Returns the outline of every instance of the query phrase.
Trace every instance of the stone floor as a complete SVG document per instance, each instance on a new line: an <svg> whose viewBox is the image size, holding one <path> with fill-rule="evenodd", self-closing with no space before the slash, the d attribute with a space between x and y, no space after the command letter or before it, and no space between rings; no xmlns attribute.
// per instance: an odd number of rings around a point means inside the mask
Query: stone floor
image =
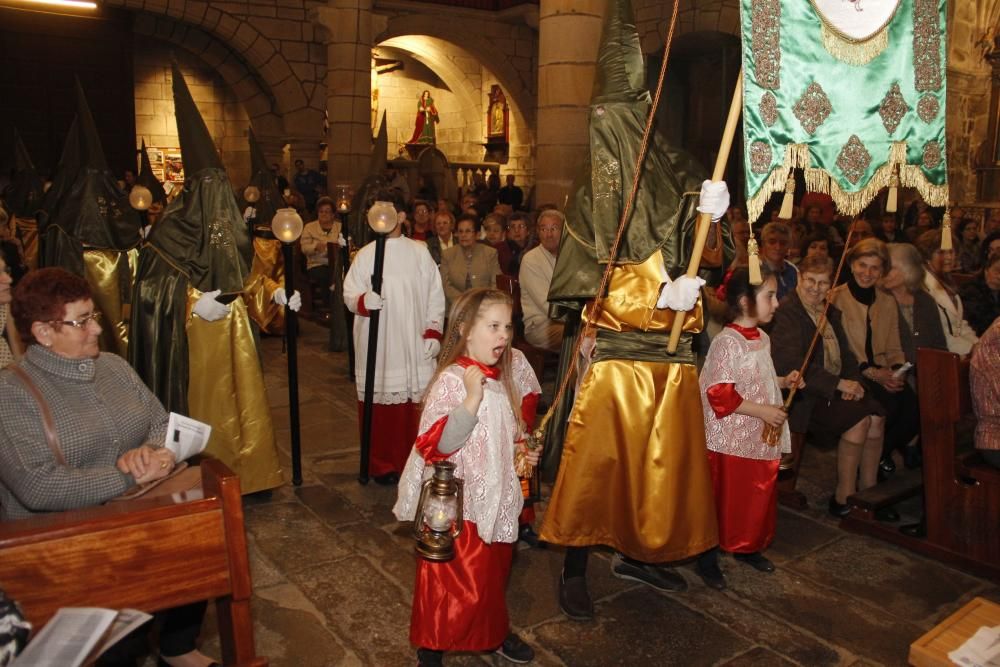
<svg viewBox="0 0 1000 667"><path fill-rule="evenodd" d="M688 565L678 568L691 586L687 593L665 594L610 576L607 553L592 559L588 580L598 609L595 621L584 623L570 621L559 613L555 593L563 554L555 549L517 551L508 596L511 619L517 631L537 649L536 665L627 666L905 665L910 643L972 597L982 595L1000 601L1000 589L989 582L875 540L845 533L821 510L835 479L833 452L808 451L800 487L809 497L810 509L802 512L779 510L777 537L768 554L779 567L773 575L760 574L726 557L723 562L730 588L721 593L706 589ZM390 515L395 489L357 484L358 438L355 391L346 374L346 355L326 353L327 330L304 322L299 352L303 485L281 487L268 499L247 499L247 521L255 591L254 610L258 652L269 657L274 667L352 665L392 666L416 664L407 639L415 559L408 530ZM263 341L268 392L284 463L289 464L287 372L280 338ZM445 659L451 665L491 665L493 656L463 655ZM205 634L205 651L218 656L218 640L211 611Z"/></svg>

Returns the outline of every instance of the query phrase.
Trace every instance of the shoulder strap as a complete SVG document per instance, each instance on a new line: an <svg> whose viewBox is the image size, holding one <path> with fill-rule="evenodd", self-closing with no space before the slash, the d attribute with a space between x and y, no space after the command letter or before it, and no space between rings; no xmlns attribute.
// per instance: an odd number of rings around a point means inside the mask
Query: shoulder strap
<svg viewBox="0 0 1000 667"><path fill-rule="evenodd" d="M29 392L37 403L41 413L43 429L48 446L59 465L67 465L60 447L57 433L55 429L54 422L49 406L43 395L30 377L19 364L14 364L8 367Z"/></svg>

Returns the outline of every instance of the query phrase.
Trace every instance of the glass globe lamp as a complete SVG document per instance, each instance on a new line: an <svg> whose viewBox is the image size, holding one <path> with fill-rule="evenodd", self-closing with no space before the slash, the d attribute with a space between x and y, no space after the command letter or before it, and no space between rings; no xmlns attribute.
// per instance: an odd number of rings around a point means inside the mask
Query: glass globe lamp
<svg viewBox="0 0 1000 667"><path fill-rule="evenodd" d="M369 209L367 215L367 221L372 230L380 234L387 234L393 231L398 223L398 215L392 203L387 201L376 201Z"/></svg>
<svg viewBox="0 0 1000 667"><path fill-rule="evenodd" d="M152 192L143 185L135 184L130 192L128 197L130 205L136 210L140 211L144 211L148 210L152 203Z"/></svg>
<svg viewBox="0 0 1000 667"><path fill-rule="evenodd" d="M247 203L253 204L259 201L261 194L260 190L256 186L250 185L244 191L244 198Z"/></svg>
<svg viewBox="0 0 1000 667"><path fill-rule="evenodd" d="M282 208L277 211L272 219L271 228L274 235L278 240L284 243L293 243L298 240L302 233L303 229L303 222L301 218L294 208Z"/></svg>

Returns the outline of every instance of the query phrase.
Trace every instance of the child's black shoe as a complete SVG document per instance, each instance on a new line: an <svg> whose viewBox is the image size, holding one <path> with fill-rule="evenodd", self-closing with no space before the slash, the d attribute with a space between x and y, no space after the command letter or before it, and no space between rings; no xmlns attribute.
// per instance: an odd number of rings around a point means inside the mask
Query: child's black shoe
<svg viewBox="0 0 1000 667"><path fill-rule="evenodd" d="M496 654L510 662L518 664L525 664L531 662L535 656L535 651L515 634L511 632L504 641L502 645L496 650Z"/></svg>

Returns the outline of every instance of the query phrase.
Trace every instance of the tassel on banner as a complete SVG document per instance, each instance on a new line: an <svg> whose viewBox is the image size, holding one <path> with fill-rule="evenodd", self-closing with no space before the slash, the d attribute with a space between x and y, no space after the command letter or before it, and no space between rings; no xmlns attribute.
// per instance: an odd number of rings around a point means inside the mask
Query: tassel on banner
<svg viewBox="0 0 1000 667"><path fill-rule="evenodd" d="M782 220L791 220L793 213L795 185L794 170L790 169L785 185L785 191L778 217Z"/></svg>
<svg viewBox="0 0 1000 667"><path fill-rule="evenodd" d="M940 248L942 251L953 250L950 210L946 210L943 218L941 236L941 244Z"/></svg>
<svg viewBox="0 0 1000 667"><path fill-rule="evenodd" d="M761 284L762 280L758 246L751 229L751 235L747 243L749 280L750 284L756 286Z"/></svg>
<svg viewBox="0 0 1000 667"><path fill-rule="evenodd" d="M890 177L889 184L889 189L887 197L886 210L887 213L896 213L898 209L898 190L900 183L899 175L894 171Z"/></svg>

